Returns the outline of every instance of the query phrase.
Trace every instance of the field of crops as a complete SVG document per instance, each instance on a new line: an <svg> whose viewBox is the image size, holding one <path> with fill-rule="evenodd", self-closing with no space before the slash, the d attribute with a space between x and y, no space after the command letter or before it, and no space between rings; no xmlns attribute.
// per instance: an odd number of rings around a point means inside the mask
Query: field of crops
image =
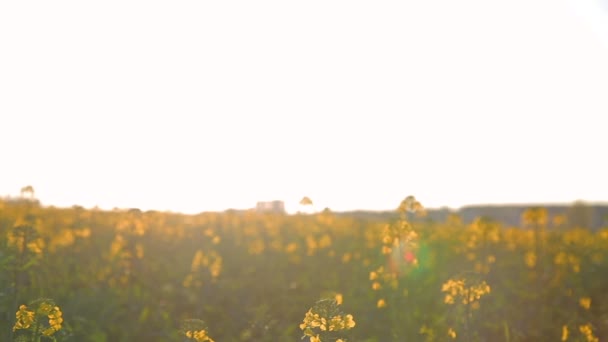
<svg viewBox="0 0 608 342"><path fill-rule="evenodd" d="M244 212L205 213L190 215L132 210L101 211L75 207L67 209L43 207L30 200L0 202L0 341L278 341L348 341L352 342L421 341L606 341L608 334L608 228L595 231L568 226L563 217L551 217L540 207L525 212L520 227L507 227L483 218L466 225L455 214L443 223L413 217L424 214L420 204L410 197L402 202L393 220L365 219L330 213L285 215Z"/></svg>

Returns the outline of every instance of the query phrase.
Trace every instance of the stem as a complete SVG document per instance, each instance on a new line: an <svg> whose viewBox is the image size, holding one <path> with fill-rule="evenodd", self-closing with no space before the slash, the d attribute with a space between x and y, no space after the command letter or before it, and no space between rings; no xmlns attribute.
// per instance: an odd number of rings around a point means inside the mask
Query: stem
<svg viewBox="0 0 608 342"><path fill-rule="evenodd" d="M32 342L38 342L40 341L39 330L39 324L37 319L36 319L34 324L34 328L32 338Z"/></svg>
<svg viewBox="0 0 608 342"><path fill-rule="evenodd" d="M24 256L27 250L27 243L28 237L27 230L23 230L22 238L23 238L20 249L18 247L18 255L16 265L14 272L15 284L15 290L14 307L19 307L20 298L22 287L23 270L24 260Z"/></svg>
<svg viewBox="0 0 608 342"><path fill-rule="evenodd" d="M469 288L467 288L467 300L465 318L465 331L466 341L471 341L470 334L470 317L471 313L470 292L471 290L469 286Z"/></svg>

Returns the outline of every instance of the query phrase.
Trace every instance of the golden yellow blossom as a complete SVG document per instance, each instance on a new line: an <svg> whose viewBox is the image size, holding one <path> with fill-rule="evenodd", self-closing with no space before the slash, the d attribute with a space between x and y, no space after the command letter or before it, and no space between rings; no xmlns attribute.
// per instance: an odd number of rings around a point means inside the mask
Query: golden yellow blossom
<svg viewBox="0 0 608 342"><path fill-rule="evenodd" d="M454 304L456 298L465 305L473 303L481 298L484 294L490 293L491 289L489 285L484 281L477 284L471 285L466 284L466 281L462 279L449 279L442 287L442 292L446 292L444 299L444 303L449 304Z"/></svg>
<svg viewBox="0 0 608 342"><path fill-rule="evenodd" d="M337 293L335 296L335 299L338 305L341 305L343 302L343 295L341 293Z"/></svg>
<svg viewBox="0 0 608 342"><path fill-rule="evenodd" d="M13 331L20 329L28 329L34 321L35 317L35 313L32 311L26 310L28 309L26 305L21 305L16 313L16 318L17 320L13 328Z"/></svg>
<svg viewBox="0 0 608 342"><path fill-rule="evenodd" d="M186 337L191 338L198 342L214 342L207 334L207 330L199 330L197 331L186 331L185 333Z"/></svg>
<svg viewBox="0 0 608 342"><path fill-rule="evenodd" d="M588 342L599 342L599 340L598 338L594 336L591 324L585 324L587 325L583 325L579 326L579 330L585 337L587 341Z"/></svg>
<svg viewBox="0 0 608 342"><path fill-rule="evenodd" d="M535 267L537 259L537 258L534 252L533 252L530 251L525 254L525 262L527 266L531 268Z"/></svg>
<svg viewBox="0 0 608 342"><path fill-rule="evenodd" d="M215 342L208 334L206 326L204 322L200 320L196 319L188 319L183 322L181 330L184 335L189 339L193 339L197 342Z"/></svg>
<svg viewBox="0 0 608 342"><path fill-rule="evenodd" d="M34 310L30 311L26 305L21 305L16 313L17 320L13 328L13 332L20 329L28 329L36 322L38 326L43 328L40 332L46 336L50 336L61 329L63 321L62 313L59 307L54 305L50 300L42 300ZM39 320L46 317L48 320L48 327L42 327L41 324L45 324Z"/></svg>
<svg viewBox="0 0 608 342"><path fill-rule="evenodd" d="M310 337L311 341L314 339L321 339L325 332L337 332L350 329L356 325L352 315L349 314L345 315L342 314L335 299L327 299L317 302L315 306L307 311L303 321L298 327L303 330L304 336Z"/></svg>
<svg viewBox="0 0 608 342"><path fill-rule="evenodd" d="M580 306L587 310L589 310L591 305L591 299L588 297L583 297L579 299L579 302Z"/></svg>

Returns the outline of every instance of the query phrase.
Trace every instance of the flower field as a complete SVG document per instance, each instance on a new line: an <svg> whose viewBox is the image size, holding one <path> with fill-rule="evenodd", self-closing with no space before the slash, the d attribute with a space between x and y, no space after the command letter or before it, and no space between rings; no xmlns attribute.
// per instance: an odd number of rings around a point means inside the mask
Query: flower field
<svg viewBox="0 0 608 342"><path fill-rule="evenodd" d="M0 341L270 341L348 341L352 342L419 341L608 341L608 228L592 231L583 227L568 227L560 217L550 217L541 207L526 210L519 227L506 227L483 217L467 224L453 214L443 223L424 219L424 208L412 197L406 198L391 218L359 218L331 213L285 215L232 211L191 215L133 210L101 210L42 207L32 200L0 201Z"/></svg>

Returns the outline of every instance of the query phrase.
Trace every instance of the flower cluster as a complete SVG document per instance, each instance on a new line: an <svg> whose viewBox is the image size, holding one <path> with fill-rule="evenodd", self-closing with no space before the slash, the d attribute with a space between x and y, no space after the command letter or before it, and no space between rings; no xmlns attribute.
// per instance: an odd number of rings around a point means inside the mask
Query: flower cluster
<svg viewBox="0 0 608 342"><path fill-rule="evenodd" d="M322 317L318 314L314 314L310 309L306 314L303 323L299 325L302 330L319 327L320 331L336 331L349 329L355 326L355 323L351 314L347 315L343 318L340 314L329 319Z"/></svg>
<svg viewBox="0 0 608 342"><path fill-rule="evenodd" d="M182 322L181 332L189 339L193 339L197 342L215 342L208 334L208 329L206 325L203 321L196 319L188 319Z"/></svg>
<svg viewBox="0 0 608 342"><path fill-rule="evenodd" d="M579 326L579 330L581 334L585 336L587 342L599 342L599 340L595 335L594 337L593 330L591 324L585 324L587 325L583 325Z"/></svg>
<svg viewBox="0 0 608 342"><path fill-rule="evenodd" d="M409 223L403 219L392 224L386 225L382 234L382 253L386 255L391 254L395 248L403 248L404 245L408 246L414 250L418 245L418 234L414 231Z"/></svg>
<svg viewBox="0 0 608 342"><path fill-rule="evenodd" d="M13 328L13 332L14 331L21 329L26 329L30 328L35 319L35 314L33 311L29 311L26 305L21 305L16 313L16 320L17 320Z"/></svg>
<svg viewBox="0 0 608 342"><path fill-rule="evenodd" d="M449 304L454 304L456 299L466 305L471 304L479 300L484 295L491 292L490 286L484 281L479 282L481 283L469 285L465 279L449 279L442 287L442 292L446 292L444 303Z"/></svg>
<svg viewBox="0 0 608 342"><path fill-rule="evenodd" d="M191 264L191 271L184 279L182 283L184 287L202 287L204 280L210 279L210 281L215 281L220 275L222 268L222 258L220 254L212 250L206 254L200 249L196 251ZM208 272L202 272L206 268ZM208 273L208 277L204 275Z"/></svg>
<svg viewBox="0 0 608 342"><path fill-rule="evenodd" d="M186 331L185 333L186 337L191 338L192 338L198 342L202 342L206 341L210 342L214 342L207 334L207 330L200 330L198 331Z"/></svg>
<svg viewBox="0 0 608 342"><path fill-rule="evenodd" d="M521 221L524 226L545 226L548 221L548 213L546 208L528 208L521 216Z"/></svg>
<svg viewBox="0 0 608 342"><path fill-rule="evenodd" d="M55 305L53 301L46 299L41 299L29 305L34 308L30 311L26 305L21 305L16 313L16 322L13 327L13 331L20 330L30 330L33 325L37 325L36 333L40 331L43 336L51 336L62 328L63 319L63 315L59 307ZM43 323L42 319L48 319L48 325Z"/></svg>
<svg viewBox="0 0 608 342"><path fill-rule="evenodd" d="M579 303L581 307L582 307L586 310L589 310L591 306L591 298L587 297L583 297L579 299Z"/></svg>
<svg viewBox="0 0 608 342"><path fill-rule="evenodd" d="M62 312L58 306L52 306L48 303L44 303L40 305L38 312L42 314L47 316L48 318L49 327L43 331L43 335L50 336L61 329L61 324L63 323Z"/></svg>
<svg viewBox="0 0 608 342"><path fill-rule="evenodd" d="M11 232L7 235L8 241L8 246L12 247L17 249L19 253L23 253L28 252L34 255L40 256L42 253L45 246L45 242L39 235L37 231L33 226L25 224L21 224L17 223Z"/></svg>
<svg viewBox="0 0 608 342"><path fill-rule="evenodd" d="M310 337L310 342L322 342L321 337L338 342L345 342L346 340L335 334L355 327L355 322L353 317L350 313L345 315L341 312L335 299L325 299L316 303L314 307L308 310L303 321L299 327L304 332L304 336Z"/></svg>

